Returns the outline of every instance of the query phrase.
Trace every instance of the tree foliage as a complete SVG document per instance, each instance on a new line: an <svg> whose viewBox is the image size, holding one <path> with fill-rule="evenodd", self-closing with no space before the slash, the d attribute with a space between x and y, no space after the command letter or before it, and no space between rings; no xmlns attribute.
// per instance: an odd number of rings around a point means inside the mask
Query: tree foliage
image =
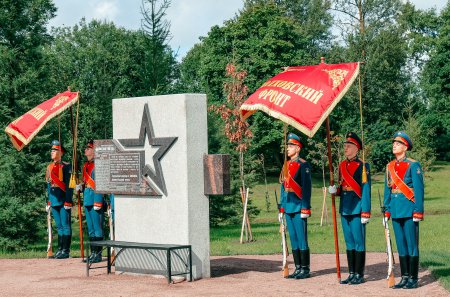
<svg viewBox="0 0 450 297"><path fill-rule="evenodd" d="M47 76L42 48L52 40L46 29L46 23L53 17L56 10L52 2L45 0L26 0L9 1L5 0L0 5L0 66L0 96L2 104L0 111L0 126L5 127L10 122L36 105L46 96ZM35 241L38 237L44 222L44 214L43 210L45 201L43 187L39 186L44 179L43 172L46 164L42 163L44 155L43 142L48 141L48 137L44 134L36 137L36 142L19 152L15 151L5 133L0 134L0 210L0 224L4 227L0 228L0 245L5 249L21 249L28 243Z"/></svg>
<svg viewBox="0 0 450 297"><path fill-rule="evenodd" d="M390 139L396 130L406 130L412 138L415 147L411 155L427 167L435 156L440 160L450 160L448 145L450 138L450 39L450 7L448 3L441 12L416 9L411 3L398 0L245 0L243 9L220 26L214 26L188 53L180 65L168 43L170 39L170 22L164 19L171 0L142 0L142 28L137 31L126 30L108 22L82 20L74 27L60 27L49 33L45 25L57 12L50 0L2 0L0 8L0 95L3 103L0 107L0 123L2 127L43 101L68 88L80 92L79 146L89 139L112 138L111 99L116 98L182 92L199 92L208 94L208 105L225 106L231 90L223 87L230 82L225 67L231 62L247 73L238 83L247 87L250 95L269 78L282 71L285 66L318 64L322 55L328 64L361 61L361 84L366 155L373 169L381 171L392 156ZM49 123L21 153L14 150L5 133L0 136L0 224L5 227L0 231L0 244L8 249L17 249L37 239L44 229L44 169L49 160L48 150L51 139L59 139L59 125L62 141L70 152L72 139L70 111ZM247 183L251 184L263 176L258 160L262 153L269 173L277 174L282 162L283 124L258 111L247 122L252 135L245 157ZM226 122L211 111L208 115L209 153L230 153L232 157L233 187L237 196L220 197L222 203L212 200L210 206L212 223L233 222L241 210L237 190L239 186L239 155L227 137ZM348 131L359 132L359 86L355 83L330 116L334 152L338 161L340 137ZM305 148L307 159L319 159L317 151L322 151L325 132L322 127ZM220 111L226 120L237 120L238 101ZM313 171L321 171L321 162L313 162ZM240 103L246 96L243 91L239 96Z"/></svg>

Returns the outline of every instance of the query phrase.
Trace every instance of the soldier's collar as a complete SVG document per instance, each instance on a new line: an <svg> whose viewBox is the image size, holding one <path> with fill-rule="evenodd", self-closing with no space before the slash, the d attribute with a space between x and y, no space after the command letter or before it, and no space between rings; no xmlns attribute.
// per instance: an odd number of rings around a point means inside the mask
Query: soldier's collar
<svg viewBox="0 0 450 297"><path fill-rule="evenodd" d="M406 160L407 158L406 154L405 156L401 157L403 158L397 159L396 158L396 162L402 162Z"/></svg>
<svg viewBox="0 0 450 297"><path fill-rule="evenodd" d="M346 158L347 161L350 162L355 161L358 157L356 154L354 157L350 159Z"/></svg>
<svg viewBox="0 0 450 297"><path fill-rule="evenodd" d="M289 160L292 162L296 162L300 160L300 157L298 156Z"/></svg>

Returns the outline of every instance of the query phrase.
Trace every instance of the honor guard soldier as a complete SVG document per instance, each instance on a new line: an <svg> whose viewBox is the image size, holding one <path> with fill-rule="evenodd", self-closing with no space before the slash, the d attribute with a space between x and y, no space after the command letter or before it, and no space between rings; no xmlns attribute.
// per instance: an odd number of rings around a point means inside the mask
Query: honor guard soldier
<svg viewBox="0 0 450 297"><path fill-rule="evenodd" d="M311 167L309 163L299 157L303 144L298 136L289 132L287 139L287 155L289 159L284 166L280 176L281 188L281 206L278 220L282 223L284 213L285 215L289 233L295 266L295 271L287 277L289 278L302 279L310 277L310 253L307 236L307 219L311 214Z"/></svg>
<svg viewBox="0 0 450 297"><path fill-rule="evenodd" d="M340 197L340 202L339 211L341 215L342 228L345 240L349 274L348 278L342 281L341 284L347 284L356 285L364 282L364 274L366 250L365 246L366 230L366 225L369 221L371 208L371 187L369 169L369 165L358 158L358 153L362 148L362 142L358 136L352 132L348 132L344 144L344 154L346 159L339 164L339 180L338 187L334 186L329 186L329 192ZM363 167L367 168L365 169L366 178L363 183Z"/></svg>
<svg viewBox="0 0 450 297"><path fill-rule="evenodd" d="M46 174L46 178L48 194L47 211L51 211L57 228L58 238L58 250L54 257L57 259L62 259L69 258L72 232L71 227L71 214L73 189L69 188L69 184L71 175L71 164L61 161L62 156L65 151L59 141L55 140L52 142L51 153L52 162L47 167Z"/></svg>
<svg viewBox="0 0 450 297"><path fill-rule="evenodd" d="M85 155L88 161L84 163L82 170L82 184L77 185L76 191L83 191L83 199L88 230L88 234L90 242L103 240L103 213L104 215L103 206L104 202L103 195L95 193L95 188L94 147L94 140L89 140L85 149ZM102 254L101 256L102 247L91 247L91 254L89 257L89 262L93 263L102 262Z"/></svg>
<svg viewBox="0 0 450 297"><path fill-rule="evenodd" d="M384 203L386 207L385 220L392 218L397 247L399 256L401 273L401 280L393 288L397 289L399 288L412 289L418 287L419 251L419 222L423 220L424 210L424 184L423 173L419 162L407 157L406 152L412 149L413 145L409 136L404 131L399 131L394 134L393 141L393 153L395 156L395 160L389 162L386 169L384 199Z"/></svg>

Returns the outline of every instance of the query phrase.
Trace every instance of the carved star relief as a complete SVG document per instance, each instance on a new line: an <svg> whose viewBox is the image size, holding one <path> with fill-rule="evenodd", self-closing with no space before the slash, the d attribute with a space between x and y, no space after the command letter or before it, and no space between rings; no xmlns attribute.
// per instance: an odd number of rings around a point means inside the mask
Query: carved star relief
<svg viewBox="0 0 450 297"><path fill-rule="evenodd" d="M144 147L145 143L145 139L147 135L149 145L153 147L160 147L153 156L153 170L149 164L146 163L141 173L143 176L147 177L156 185L158 189L150 184L149 185L152 189L158 193L164 193L167 197L167 190L161 165L161 161L164 156L176 141L177 141L178 137L155 137L149 110L147 102L144 107L139 136L137 139L121 139L117 140L125 147Z"/></svg>

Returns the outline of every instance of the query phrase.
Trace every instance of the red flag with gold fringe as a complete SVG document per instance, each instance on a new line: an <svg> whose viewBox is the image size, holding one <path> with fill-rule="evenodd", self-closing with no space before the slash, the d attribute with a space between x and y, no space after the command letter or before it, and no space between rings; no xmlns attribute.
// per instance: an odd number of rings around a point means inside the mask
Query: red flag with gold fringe
<svg viewBox="0 0 450 297"><path fill-rule="evenodd" d="M40 104L32 109L9 124L5 129L5 131L9 136L14 147L19 151L30 142L33 138L42 128L48 121L76 103L79 97L79 93L67 91L58 94L52 98Z"/></svg>
<svg viewBox="0 0 450 297"><path fill-rule="evenodd" d="M245 119L258 110L263 111L276 118L294 127L308 136L311 137L315 134L323 122L342 98L359 74L359 63L328 64L324 63L311 66L305 66L287 67L286 70L270 79L266 82L242 104L240 108L242 117Z"/></svg>

